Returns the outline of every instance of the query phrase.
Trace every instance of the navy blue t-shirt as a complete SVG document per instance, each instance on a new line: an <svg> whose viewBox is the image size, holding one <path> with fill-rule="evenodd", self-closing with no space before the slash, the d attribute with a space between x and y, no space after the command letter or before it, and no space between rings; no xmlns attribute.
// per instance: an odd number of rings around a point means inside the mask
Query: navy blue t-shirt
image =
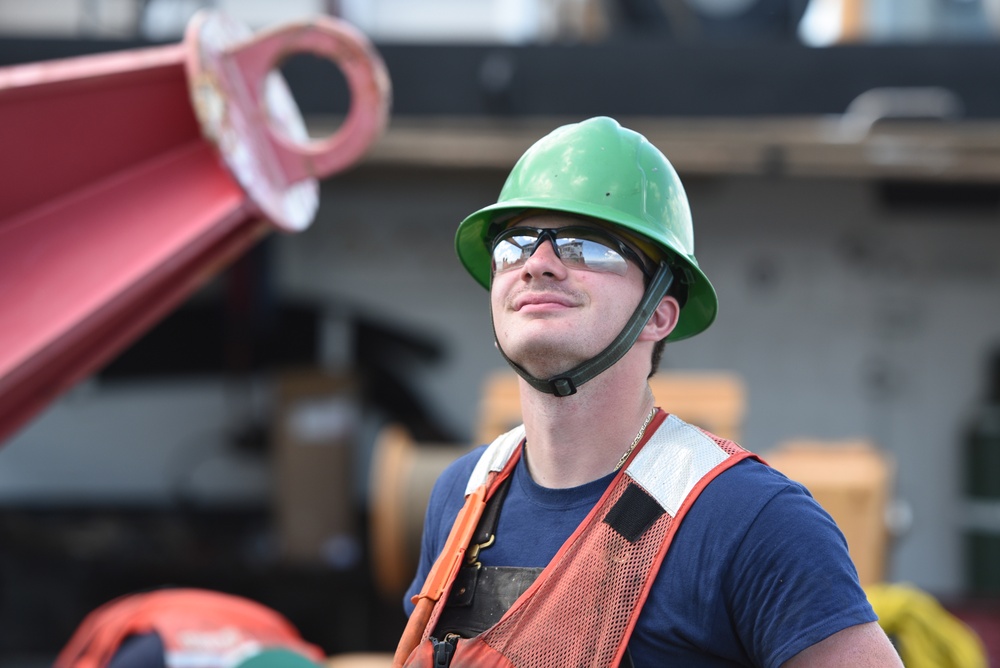
<svg viewBox="0 0 1000 668"><path fill-rule="evenodd" d="M628 646L636 667L670 665L712 667L752 666L777 667L804 649L845 628L877 619L860 585L844 539L832 519L799 484L755 460L742 461L718 476L700 495L679 528L637 622ZM480 553L480 561L487 566L545 567L607 489L614 475L571 489L545 489L534 482L521 459L514 470L512 483L501 513L494 544ZM457 460L442 473L432 491L426 516L419 569L403 602L408 615L413 608L409 598L418 593L462 506L466 483L485 445Z"/></svg>

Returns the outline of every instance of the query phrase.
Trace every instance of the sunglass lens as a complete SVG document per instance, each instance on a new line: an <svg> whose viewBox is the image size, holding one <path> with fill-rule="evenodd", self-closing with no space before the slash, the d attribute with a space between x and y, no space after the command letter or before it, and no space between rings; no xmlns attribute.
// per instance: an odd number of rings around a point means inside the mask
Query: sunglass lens
<svg viewBox="0 0 1000 668"><path fill-rule="evenodd" d="M574 238L558 239L559 251L560 256L564 263L595 271L625 275L627 271L627 263L622 255L602 242L597 240Z"/></svg>
<svg viewBox="0 0 1000 668"><path fill-rule="evenodd" d="M537 240L537 236L518 235L506 238L498 242L493 251L492 268L494 273L502 272L519 266L527 260Z"/></svg>

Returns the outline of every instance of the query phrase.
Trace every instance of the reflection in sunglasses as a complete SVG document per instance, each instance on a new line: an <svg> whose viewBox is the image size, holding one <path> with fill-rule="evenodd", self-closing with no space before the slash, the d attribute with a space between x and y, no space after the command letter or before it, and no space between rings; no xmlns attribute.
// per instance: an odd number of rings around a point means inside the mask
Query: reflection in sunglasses
<svg viewBox="0 0 1000 668"><path fill-rule="evenodd" d="M627 260L631 260L646 274L644 266L635 252L614 236L588 227L571 226L560 228L532 228L522 227L512 228L498 235L494 243L492 262L492 270L494 274L517 268L525 264L543 242L550 241L556 254L565 265L574 268L623 275L627 272Z"/></svg>

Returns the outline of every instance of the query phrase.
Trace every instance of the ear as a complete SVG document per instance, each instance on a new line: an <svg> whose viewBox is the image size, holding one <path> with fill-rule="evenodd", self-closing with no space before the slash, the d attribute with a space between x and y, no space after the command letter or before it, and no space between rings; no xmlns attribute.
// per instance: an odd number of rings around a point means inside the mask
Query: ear
<svg viewBox="0 0 1000 668"><path fill-rule="evenodd" d="M668 336L676 326L679 319L680 309L679 301L671 295L663 297L644 328L639 337L638 341L658 341Z"/></svg>

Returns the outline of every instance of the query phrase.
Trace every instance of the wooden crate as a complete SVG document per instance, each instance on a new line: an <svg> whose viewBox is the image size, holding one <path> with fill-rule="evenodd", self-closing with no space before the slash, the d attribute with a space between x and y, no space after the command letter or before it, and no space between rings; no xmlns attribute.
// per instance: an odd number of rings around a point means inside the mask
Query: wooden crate
<svg viewBox="0 0 1000 668"><path fill-rule="evenodd" d="M658 406L683 419L723 437L738 441L746 409L746 394L743 380L734 374L722 372L659 372L649 382ZM488 377L484 382L480 408L480 417L476 437L477 443L489 443L498 435L518 425L521 421L520 401L517 375L510 371L500 371Z"/></svg>

